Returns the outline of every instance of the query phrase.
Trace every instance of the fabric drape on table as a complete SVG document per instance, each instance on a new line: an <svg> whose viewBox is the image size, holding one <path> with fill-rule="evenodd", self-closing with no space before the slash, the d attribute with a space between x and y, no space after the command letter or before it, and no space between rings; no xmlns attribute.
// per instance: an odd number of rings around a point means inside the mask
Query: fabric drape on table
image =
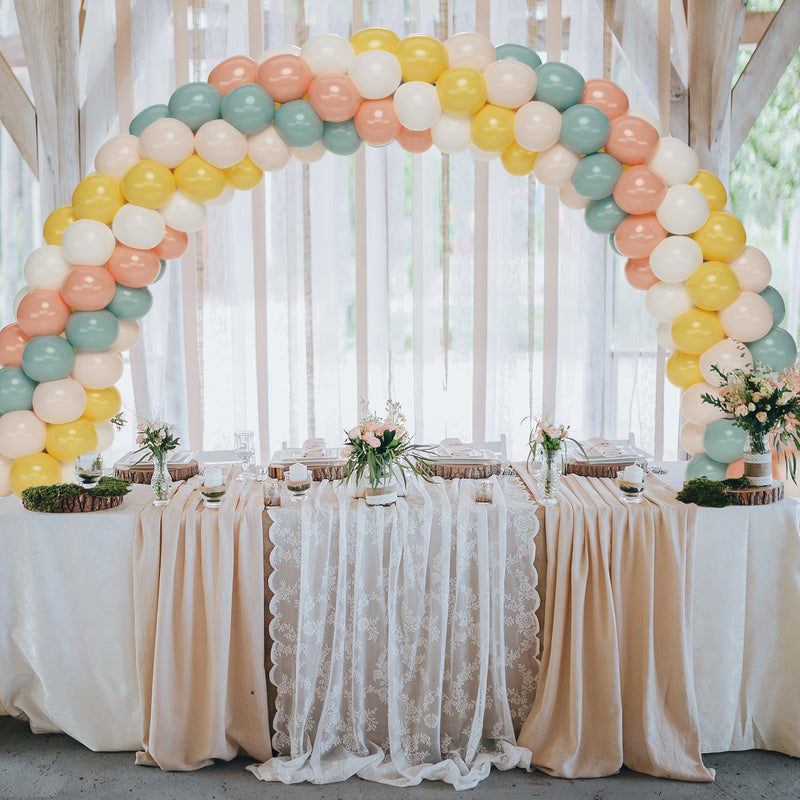
<svg viewBox="0 0 800 800"><path fill-rule="evenodd" d="M231 759L243 752L261 760L270 754L264 647L262 516L263 500L261 483L229 481L227 494L218 510L204 509L198 490L199 477L179 485L166 509L147 506L141 514L135 549L134 599L136 615L137 664L143 712L143 751L137 754L137 763L173 770L191 770L210 764L213 759Z"/></svg>
<svg viewBox="0 0 800 800"><path fill-rule="evenodd" d="M361 500L351 499L344 485L322 482L302 504L272 510L272 602L273 681L278 687L274 743L279 756L250 768L259 778L287 783L342 781L353 775L396 786L416 785L423 779L444 780L460 790L474 786L495 766L504 769L529 765L530 752L516 745L515 733L530 708L535 687L538 594L533 559L537 522L533 503L515 478L496 479L492 505L475 504L473 481L410 481L406 496L390 507L370 508Z"/></svg>
<svg viewBox="0 0 800 800"><path fill-rule="evenodd" d="M693 542L696 507L675 501L674 491L650 475L643 503L629 506L619 501L613 480L565 476L558 504L545 509L545 531L548 561L542 667L534 706L520 733L519 743L532 751L532 763L547 773L568 778L605 776L617 772L623 764L634 770L662 777L699 781L713 780L713 772L702 765L697 704L694 685L692 641ZM522 478L532 487L530 476L521 469Z"/></svg>

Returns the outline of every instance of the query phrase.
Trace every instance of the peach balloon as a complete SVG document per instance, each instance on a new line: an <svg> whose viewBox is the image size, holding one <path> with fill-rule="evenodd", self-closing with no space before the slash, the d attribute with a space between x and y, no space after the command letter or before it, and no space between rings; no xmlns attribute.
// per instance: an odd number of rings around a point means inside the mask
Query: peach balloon
<svg viewBox="0 0 800 800"><path fill-rule="evenodd" d="M613 191L614 200L621 209L629 214L644 214L655 211L666 196L667 188L662 179L648 167L643 165L635 165L623 171Z"/></svg>
<svg viewBox="0 0 800 800"><path fill-rule="evenodd" d="M626 114L611 120L611 132L605 147L606 152L622 163L628 165L637 165L644 164L653 154L659 142L659 134L655 127L645 120L639 117Z"/></svg>
<svg viewBox="0 0 800 800"><path fill-rule="evenodd" d="M433 145L431 130L413 131L401 126L396 138L401 147L408 152L413 153L421 153L426 151Z"/></svg>
<svg viewBox="0 0 800 800"><path fill-rule="evenodd" d="M188 234L184 232L176 230L166 225L164 239L151 250L160 259L169 260L181 257L185 252L188 247Z"/></svg>
<svg viewBox="0 0 800 800"><path fill-rule="evenodd" d="M283 103L302 98L307 92L314 77L310 66L302 57L292 54L279 54L267 59L260 64L258 70L257 83L263 87L276 103Z"/></svg>
<svg viewBox="0 0 800 800"><path fill-rule="evenodd" d="M4 367L11 366L21 366L22 353L27 343L31 337L24 333L17 323L12 323L0 329L0 366Z"/></svg>
<svg viewBox="0 0 800 800"><path fill-rule="evenodd" d="M361 139L370 145L381 146L388 144L396 138L401 126L395 112L392 98L385 98L380 100L366 100L362 102L354 119L356 131Z"/></svg>
<svg viewBox="0 0 800 800"><path fill-rule="evenodd" d="M212 69L208 76L207 82L218 89L223 96L233 89L244 84L256 82L258 73L258 62L246 56L240 55L225 59Z"/></svg>
<svg viewBox="0 0 800 800"><path fill-rule="evenodd" d="M629 107L629 101L625 92L617 85L611 81L600 79L590 79L585 82L584 94L580 103L595 106L601 110L612 120L626 113Z"/></svg>
<svg viewBox="0 0 800 800"><path fill-rule="evenodd" d="M155 281L160 271L160 258L151 250L140 250L118 243L108 262L108 271L115 281L124 286L134 288L142 288Z"/></svg>
<svg viewBox="0 0 800 800"><path fill-rule="evenodd" d="M308 101L314 111L323 121L334 122L343 122L353 117L359 109L361 97L352 79L345 75L337 74L324 74L313 79L308 90Z"/></svg>
<svg viewBox="0 0 800 800"><path fill-rule="evenodd" d="M61 292L61 297L72 309L80 311L94 311L103 309L112 301L116 287L115 279L105 268L97 266L76 266L70 272L62 285Z"/></svg>
<svg viewBox="0 0 800 800"><path fill-rule="evenodd" d="M648 258L644 257L642 258L629 258L625 266L625 277L628 282L633 288L641 291L645 291L660 281L654 274L650 266Z"/></svg>
<svg viewBox="0 0 800 800"><path fill-rule="evenodd" d="M23 332L30 336L47 335L57 335L63 332L70 315L70 309L58 293L48 289L34 289L23 297L17 309L17 321Z"/></svg>
<svg viewBox="0 0 800 800"><path fill-rule="evenodd" d="M632 215L624 219L617 227L614 233L614 243L617 249L622 255L633 258L647 257L657 245L666 238L666 232L653 213L640 215Z"/></svg>

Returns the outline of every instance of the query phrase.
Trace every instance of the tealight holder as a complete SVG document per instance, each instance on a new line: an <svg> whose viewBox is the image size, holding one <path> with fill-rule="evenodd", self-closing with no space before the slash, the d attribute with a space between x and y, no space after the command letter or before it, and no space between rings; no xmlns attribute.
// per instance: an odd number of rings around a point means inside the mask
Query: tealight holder
<svg viewBox="0 0 800 800"><path fill-rule="evenodd" d="M629 474L626 478L626 471L619 471L617 474L617 485L620 497L623 502L630 503L641 503L643 494L645 489L645 478L643 475L641 481L632 480Z"/></svg>
<svg viewBox="0 0 800 800"><path fill-rule="evenodd" d="M476 502L485 503L493 503L493 492L494 482L492 478L484 478L477 481L475 497Z"/></svg>
<svg viewBox="0 0 800 800"><path fill-rule="evenodd" d="M100 453L90 452L79 456L75 460L75 475L78 481L83 488L90 488L98 483L103 474L103 461Z"/></svg>
<svg viewBox="0 0 800 800"><path fill-rule="evenodd" d="M204 471L200 491L203 498L203 503L204 507L214 509L219 508L221 502L226 492L226 486L221 471L217 468L210 468Z"/></svg>
<svg viewBox="0 0 800 800"><path fill-rule="evenodd" d="M306 495L311 486L311 475L306 466L299 463L294 463L285 471L283 476L286 488L292 498L298 500L303 499Z"/></svg>

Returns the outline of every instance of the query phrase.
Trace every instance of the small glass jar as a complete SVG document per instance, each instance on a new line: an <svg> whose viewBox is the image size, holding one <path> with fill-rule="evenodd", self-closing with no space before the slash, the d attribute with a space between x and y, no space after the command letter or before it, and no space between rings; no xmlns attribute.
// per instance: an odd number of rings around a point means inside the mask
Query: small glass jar
<svg viewBox="0 0 800 800"><path fill-rule="evenodd" d="M630 503L641 503L643 494L645 489L645 478L643 470L640 467L637 473L631 474L628 469L617 472L617 485L619 492L620 498L623 502Z"/></svg>
<svg viewBox="0 0 800 800"><path fill-rule="evenodd" d="M75 475L78 481L83 488L90 488L98 483L103 474L103 463L101 453L89 452L75 458Z"/></svg>
<svg viewBox="0 0 800 800"><path fill-rule="evenodd" d="M302 464L296 463L285 469L283 475L286 488L290 495L294 499L303 499L306 495L311 486L312 479L309 470Z"/></svg>
<svg viewBox="0 0 800 800"><path fill-rule="evenodd" d="M494 480L491 478L478 479L476 488L475 497L476 502L485 503L493 503L493 496Z"/></svg>
<svg viewBox="0 0 800 800"><path fill-rule="evenodd" d="M221 502L226 492L226 486L220 469L216 468L208 468L204 471L200 490L203 500L204 507L214 509L219 508Z"/></svg>

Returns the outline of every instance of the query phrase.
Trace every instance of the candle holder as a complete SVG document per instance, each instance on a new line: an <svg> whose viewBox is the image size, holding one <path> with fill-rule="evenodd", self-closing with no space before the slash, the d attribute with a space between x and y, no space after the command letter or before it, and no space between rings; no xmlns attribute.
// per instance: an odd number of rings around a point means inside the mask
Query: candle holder
<svg viewBox="0 0 800 800"><path fill-rule="evenodd" d="M90 488L98 483L103 474L103 463L101 453L89 452L75 458L75 475L78 481L83 488Z"/></svg>
<svg viewBox="0 0 800 800"><path fill-rule="evenodd" d="M485 478L477 480L477 484L475 496L475 501L481 503L493 503L493 492L494 482L492 478Z"/></svg>
<svg viewBox="0 0 800 800"><path fill-rule="evenodd" d="M621 501L628 503L641 503L643 494L645 487L645 478L644 471L638 466L628 467L624 470L617 473L617 485Z"/></svg>
<svg viewBox="0 0 800 800"><path fill-rule="evenodd" d="M287 471L284 471L284 478L286 487L292 498L299 500L305 497L311 485L311 476L306 466L300 463L296 463L291 465Z"/></svg>
<svg viewBox="0 0 800 800"><path fill-rule="evenodd" d="M254 435L253 431L234 431L234 452L241 461L242 465L242 471L236 478L236 480L245 481L256 477L255 466L255 458Z"/></svg>
<svg viewBox="0 0 800 800"><path fill-rule="evenodd" d="M222 499L226 492L226 488L220 468L209 468L204 471L200 491L203 497L203 503L204 507L214 509L219 508Z"/></svg>

